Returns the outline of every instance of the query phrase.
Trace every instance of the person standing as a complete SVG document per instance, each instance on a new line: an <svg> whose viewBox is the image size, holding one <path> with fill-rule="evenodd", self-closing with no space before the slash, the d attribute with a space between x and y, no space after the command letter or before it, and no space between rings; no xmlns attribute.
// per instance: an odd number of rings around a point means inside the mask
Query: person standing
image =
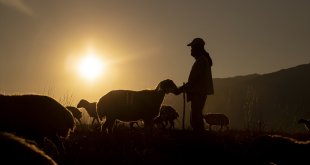
<svg viewBox="0 0 310 165"><path fill-rule="evenodd" d="M192 67L188 78L188 82L178 88L174 93L174 94L178 95L183 92L186 92L187 96L187 102L191 102L191 107L190 122L191 126L195 132L199 132L204 131L203 113L203 109L208 95L214 94L213 81L212 76L212 72L211 68L213 64L212 60L208 52L204 49L205 43L202 38L194 38L187 46L191 46L191 56L195 58L195 61Z"/></svg>

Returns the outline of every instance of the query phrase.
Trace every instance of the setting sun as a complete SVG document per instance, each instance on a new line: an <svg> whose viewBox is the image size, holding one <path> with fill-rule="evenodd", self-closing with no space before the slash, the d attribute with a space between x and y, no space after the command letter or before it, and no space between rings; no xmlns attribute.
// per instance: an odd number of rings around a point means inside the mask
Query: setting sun
<svg viewBox="0 0 310 165"><path fill-rule="evenodd" d="M84 58L83 56L78 66L78 71L79 73L82 77L87 79L87 81L92 81L99 77L104 71L104 64L103 62L97 55L93 53L90 53L86 55L85 56Z"/></svg>

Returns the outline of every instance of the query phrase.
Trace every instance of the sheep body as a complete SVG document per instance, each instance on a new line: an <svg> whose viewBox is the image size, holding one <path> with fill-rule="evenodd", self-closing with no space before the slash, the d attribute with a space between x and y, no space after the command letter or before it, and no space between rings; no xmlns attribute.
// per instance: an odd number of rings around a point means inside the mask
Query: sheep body
<svg viewBox="0 0 310 165"><path fill-rule="evenodd" d="M213 125L221 126L220 130L224 126L225 126L227 130L228 128L229 122L229 118L224 114L217 113L214 113L210 114L204 114L203 117L206 123L209 124L209 129L210 131Z"/></svg>
<svg viewBox="0 0 310 165"><path fill-rule="evenodd" d="M26 139L17 136L12 133L4 132L0 132L0 146L1 155L0 157L2 162L4 162L8 164L36 164L53 165L57 165L57 163L49 156L42 150L35 145L36 144Z"/></svg>
<svg viewBox="0 0 310 165"><path fill-rule="evenodd" d="M169 129L175 128L174 127L174 120L176 120L179 116L178 112L171 106L167 105L162 105L160 109L160 111L159 116L158 116L154 119L154 123L159 127L162 128L166 128L167 125L170 124Z"/></svg>
<svg viewBox="0 0 310 165"><path fill-rule="evenodd" d="M43 144L44 138L48 138L53 141L60 151L60 152L64 152L63 144L60 139L61 137L66 138L68 137L70 133L74 131L75 127L74 119L71 112L54 99L50 97L42 95L0 95L0 131L14 132L19 136L34 140L40 144Z"/></svg>
<svg viewBox="0 0 310 165"><path fill-rule="evenodd" d="M159 114L159 110L164 98L165 94L169 93L178 89L172 80L167 79L159 83L155 90L143 90L139 91L125 90L114 90L101 97L97 105L97 112L100 119L106 116L106 120L102 127L102 131L108 129L108 132L112 132L113 126L116 119L124 121L132 121L143 120L145 128L151 129L153 125L153 121L155 117Z"/></svg>

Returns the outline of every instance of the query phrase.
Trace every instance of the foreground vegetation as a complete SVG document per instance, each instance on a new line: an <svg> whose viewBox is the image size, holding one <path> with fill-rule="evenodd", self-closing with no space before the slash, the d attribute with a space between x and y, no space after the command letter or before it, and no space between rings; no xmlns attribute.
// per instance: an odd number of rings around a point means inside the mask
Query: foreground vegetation
<svg viewBox="0 0 310 165"><path fill-rule="evenodd" d="M226 131L207 131L201 134L195 134L190 130L161 130L155 129L152 138L145 138L142 128L131 129L125 126L121 126L116 129L113 135L109 135L98 132L96 128L85 125L80 125L72 135L65 141L66 153L64 160L59 164L179 164L196 163L200 162L204 164L268 164L272 162L278 164L287 164L307 161L307 155L310 150L310 145L306 140L310 138L308 134L298 134L293 135L269 132L269 133L241 131L236 131L232 130ZM281 137L272 137L271 134L281 134ZM305 142L301 144L295 140L301 140ZM295 138L290 140L286 137Z"/></svg>

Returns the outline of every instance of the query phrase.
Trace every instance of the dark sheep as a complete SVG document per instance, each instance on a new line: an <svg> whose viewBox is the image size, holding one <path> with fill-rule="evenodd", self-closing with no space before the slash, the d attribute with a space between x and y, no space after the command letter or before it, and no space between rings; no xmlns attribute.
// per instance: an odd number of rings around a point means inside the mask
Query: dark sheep
<svg viewBox="0 0 310 165"><path fill-rule="evenodd" d="M169 129L173 129L174 127L174 120L176 120L179 116L178 112L171 106L166 105L162 105L164 106L161 106L159 116L157 116L154 120L154 124L158 126L157 127L165 129L169 123Z"/></svg>
<svg viewBox="0 0 310 165"><path fill-rule="evenodd" d="M215 113L211 113L213 114L204 114L203 117L206 123L209 124L209 130L212 130L212 127L213 125L220 126L220 130L222 130L223 127L226 127L226 131L227 129L228 131L229 119L225 114Z"/></svg>
<svg viewBox="0 0 310 165"><path fill-rule="evenodd" d="M298 122L298 123L303 124L304 124L305 127L308 132L310 132L310 121L305 119L300 119Z"/></svg>
<svg viewBox="0 0 310 165"><path fill-rule="evenodd" d="M43 146L45 137L49 139L56 145L58 149L60 154L63 155L65 151L61 138L68 138L71 132L73 132L75 128L74 118L71 112L54 99L50 97L42 95L0 95L0 131L10 132L14 132L18 136L33 140L37 142L39 146Z"/></svg>
<svg viewBox="0 0 310 165"><path fill-rule="evenodd" d="M310 162L309 158L310 146L310 141L297 140L297 139L291 137L287 137L282 135L264 135L254 140L248 152L250 160L259 160L259 162L254 162L257 164L280 164L278 165L285 164L309 164Z"/></svg>
<svg viewBox="0 0 310 165"><path fill-rule="evenodd" d="M12 133L4 132L0 132L0 152L1 150L0 158L2 163L11 164L28 164L49 165L57 165L57 163L48 155L42 150L38 147L37 148L36 143L17 136Z"/></svg>
<svg viewBox="0 0 310 165"><path fill-rule="evenodd" d="M87 112L89 116L93 119L91 124L92 124L93 126L96 119L98 123L100 123L98 117L96 110L96 104L98 103L94 102L90 103L90 102L84 99L81 99L77 105L77 108L84 108Z"/></svg>
<svg viewBox="0 0 310 165"><path fill-rule="evenodd" d="M66 106L66 107L78 121L79 123L80 124L81 124L82 112L77 108L73 106Z"/></svg>
<svg viewBox="0 0 310 165"><path fill-rule="evenodd" d="M153 122L154 118L159 115L159 110L164 98L165 94L171 93L175 91L177 87L172 80L166 79L168 80L161 81L158 85L154 90L143 90L139 91L123 90L115 90L111 91L102 97L98 100L97 109L98 115L101 120L105 115L106 120L101 129L103 131L108 131L108 133L112 133L113 126L116 119L123 121L135 121L142 120L144 123L144 127L148 134L152 133Z"/></svg>

